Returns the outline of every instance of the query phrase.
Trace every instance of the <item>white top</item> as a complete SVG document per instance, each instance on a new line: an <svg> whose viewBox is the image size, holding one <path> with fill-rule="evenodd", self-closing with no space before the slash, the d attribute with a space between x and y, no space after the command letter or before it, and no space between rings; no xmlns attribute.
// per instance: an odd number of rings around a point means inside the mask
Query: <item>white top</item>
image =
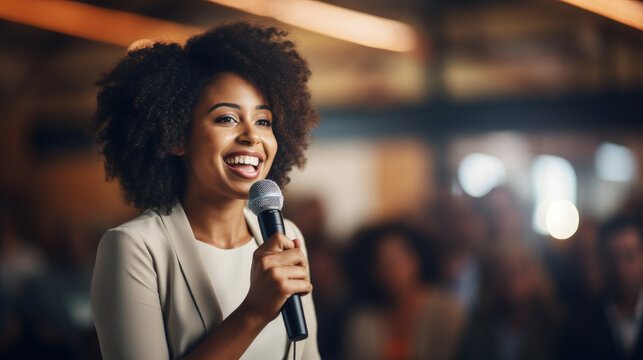
<svg viewBox="0 0 643 360"><path fill-rule="evenodd" d="M643 329L640 324L643 317L643 288L639 293L638 299L634 313L631 317L624 317L619 314L614 304L610 304L607 309L608 319L610 322L617 338L620 342L628 356L634 351L634 347L636 344L636 340L640 331L643 331Z"/></svg>
<svg viewBox="0 0 643 360"><path fill-rule="evenodd" d="M245 298L249 290L251 266L254 251L259 247L253 237L248 243L237 248L231 249L221 249L197 240L198 248L208 273L222 313L223 319L227 318L241 303ZM245 360L256 359L283 359L286 354L288 340L283 320L281 314L264 328L254 340L241 358Z"/></svg>

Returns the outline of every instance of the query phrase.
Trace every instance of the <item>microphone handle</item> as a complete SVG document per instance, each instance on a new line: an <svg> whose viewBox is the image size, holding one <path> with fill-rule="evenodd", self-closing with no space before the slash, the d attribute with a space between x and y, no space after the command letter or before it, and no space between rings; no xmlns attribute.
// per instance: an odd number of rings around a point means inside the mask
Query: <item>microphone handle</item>
<svg viewBox="0 0 643 360"><path fill-rule="evenodd" d="M306 339L308 336L308 332L300 296L298 294L294 294L288 298L282 307L281 312L288 336L290 340L295 341ZM285 234L285 227L282 215L280 210L272 209L265 210L258 215L259 224L264 241L274 234L278 232Z"/></svg>

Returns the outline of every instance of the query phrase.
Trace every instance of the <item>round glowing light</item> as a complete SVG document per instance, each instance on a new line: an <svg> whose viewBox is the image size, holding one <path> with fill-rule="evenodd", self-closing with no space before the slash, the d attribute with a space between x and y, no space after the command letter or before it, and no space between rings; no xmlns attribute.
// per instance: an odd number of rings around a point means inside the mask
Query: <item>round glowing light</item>
<svg viewBox="0 0 643 360"><path fill-rule="evenodd" d="M485 195L495 187L503 183L506 178L506 174L505 167L499 159L490 155L478 153L472 153L464 158L461 163L458 170L458 178L463 190L469 195L473 197L481 197Z"/></svg>
<svg viewBox="0 0 643 360"><path fill-rule="evenodd" d="M575 172L571 164L565 159L561 157L549 155L540 155L533 161L531 169L531 177L534 195L534 209L532 221L532 226L535 231L542 235L546 235L550 234L546 224L546 213L553 202L557 200L567 200L574 204L577 196L577 180Z"/></svg>
<svg viewBox="0 0 643 360"><path fill-rule="evenodd" d="M546 226L551 236L557 239L566 239L572 236L577 231L579 224L579 214L574 204L567 200L556 200L550 204L546 212Z"/></svg>
<svg viewBox="0 0 643 360"><path fill-rule="evenodd" d="M636 161L633 153L626 147L610 143L604 143L598 147L595 157L595 164L597 173L599 177L605 180L615 182L628 182L633 179L636 167Z"/></svg>

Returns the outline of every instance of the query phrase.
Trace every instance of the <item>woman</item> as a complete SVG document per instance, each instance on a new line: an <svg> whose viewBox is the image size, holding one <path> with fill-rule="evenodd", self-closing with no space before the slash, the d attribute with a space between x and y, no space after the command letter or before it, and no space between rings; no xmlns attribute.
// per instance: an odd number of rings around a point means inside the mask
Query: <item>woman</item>
<svg viewBox="0 0 643 360"><path fill-rule="evenodd" d="M479 359L484 360L531 360L556 358L560 320L560 313L553 289L540 262L525 245L517 241L509 242L505 240L492 248L483 266L483 275L484 283L479 304L474 313L459 349L459 360Z"/></svg>
<svg viewBox="0 0 643 360"><path fill-rule="evenodd" d="M405 225L387 224L364 230L358 235L355 245L349 255L353 285L365 306L360 306L349 321L345 346L347 359L384 359L388 360L409 359L431 359L444 360L451 359L458 341L460 330L464 321L463 314L455 299L435 287L428 286L427 281L434 269L429 268L428 250L425 237Z"/></svg>
<svg viewBox="0 0 643 360"><path fill-rule="evenodd" d="M311 105L307 83L310 73L306 63L277 29L252 26L246 23L235 23L215 28L192 38L185 45L157 43L128 53L115 68L96 83L100 86L96 116L97 138L102 147L108 177L119 179L127 200L145 211L142 215L107 232L100 241L92 284L92 305L102 353L105 359L234 359L243 358L280 359L294 356L279 310L288 297L300 292L310 336L297 346L297 358L314 359L319 358L316 340L316 322L302 236L295 225L287 221L286 232L262 240L256 217L245 206L251 183L267 177L282 185L288 181L287 173L294 166L302 166L309 132L320 120Z"/></svg>

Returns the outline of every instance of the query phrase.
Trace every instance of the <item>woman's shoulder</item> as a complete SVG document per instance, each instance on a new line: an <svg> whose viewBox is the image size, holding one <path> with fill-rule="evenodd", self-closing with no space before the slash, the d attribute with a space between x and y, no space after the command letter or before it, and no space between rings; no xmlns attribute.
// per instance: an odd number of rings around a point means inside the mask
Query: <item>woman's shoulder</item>
<svg viewBox="0 0 643 360"><path fill-rule="evenodd" d="M156 210L148 209L138 216L119 225L111 228L107 230L101 239L98 248L106 246L124 248L137 248L144 247L149 249L149 245L154 242L158 242L162 238L166 237L162 219L160 214Z"/></svg>
<svg viewBox="0 0 643 360"><path fill-rule="evenodd" d="M144 232L157 229L162 228L162 221L161 216L159 212L153 209L147 209L138 216L108 230L109 231L122 231L138 233Z"/></svg>

